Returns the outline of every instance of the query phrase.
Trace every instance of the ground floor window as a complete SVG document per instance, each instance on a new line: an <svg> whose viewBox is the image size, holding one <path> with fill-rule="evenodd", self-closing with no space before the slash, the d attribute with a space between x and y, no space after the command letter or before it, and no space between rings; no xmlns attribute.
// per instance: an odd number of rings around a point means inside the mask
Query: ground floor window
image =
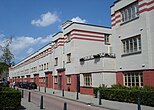
<svg viewBox="0 0 154 110"><path fill-rule="evenodd" d="M124 85L127 86L137 86L142 87L143 85L143 73L141 72L125 72L124 75Z"/></svg>
<svg viewBox="0 0 154 110"><path fill-rule="evenodd" d="M86 74L82 75L84 76L84 86L92 86L92 75L90 74Z"/></svg>
<svg viewBox="0 0 154 110"><path fill-rule="evenodd" d="M48 86L48 77L45 77L45 82L47 88Z"/></svg>
<svg viewBox="0 0 154 110"><path fill-rule="evenodd" d="M54 78L54 83L57 83L58 81L58 79L56 75Z"/></svg>
<svg viewBox="0 0 154 110"><path fill-rule="evenodd" d="M71 75L70 75L68 76L67 77L67 84L71 84Z"/></svg>

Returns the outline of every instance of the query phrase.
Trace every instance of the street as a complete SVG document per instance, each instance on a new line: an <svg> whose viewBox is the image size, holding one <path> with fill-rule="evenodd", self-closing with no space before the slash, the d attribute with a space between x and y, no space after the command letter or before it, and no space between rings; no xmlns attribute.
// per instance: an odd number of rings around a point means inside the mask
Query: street
<svg viewBox="0 0 154 110"><path fill-rule="evenodd" d="M93 106L86 104L75 101L70 100L58 97L51 95L38 92L31 92L31 102L28 103L32 103L37 104L35 105L39 107L40 105L40 100L42 95L43 97L43 109L48 110L63 110L64 108L64 103L67 103L67 110L108 110L106 109L101 109L103 108ZM24 90L24 98L27 99L28 102L28 91L26 90Z"/></svg>

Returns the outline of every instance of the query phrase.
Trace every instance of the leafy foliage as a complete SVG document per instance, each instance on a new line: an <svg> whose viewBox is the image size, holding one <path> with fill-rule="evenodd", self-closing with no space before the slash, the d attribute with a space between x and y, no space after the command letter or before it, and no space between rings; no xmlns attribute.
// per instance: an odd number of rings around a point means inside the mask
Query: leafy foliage
<svg viewBox="0 0 154 110"><path fill-rule="evenodd" d="M114 85L110 88L94 88L94 93L96 97L97 95L97 91L99 90L101 94L101 98L108 100L118 101L122 102L137 103L138 99L138 97L140 97L140 101L142 105L153 106L154 108L154 88L152 87L147 87L147 86L143 88L135 87L127 87L119 85Z"/></svg>
<svg viewBox="0 0 154 110"><path fill-rule="evenodd" d="M0 110L2 109L6 110L10 110L13 109L11 110L18 108L16 107L20 106L21 102L21 93L18 91L11 88L2 88L2 91L0 91Z"/></svg>
<svg viewBox="0 0 154 110"><path fill-rule="evenodd" d="M0 62L0 73L2 73L4 71L8 71L9 65L3 62Z"/></svg>

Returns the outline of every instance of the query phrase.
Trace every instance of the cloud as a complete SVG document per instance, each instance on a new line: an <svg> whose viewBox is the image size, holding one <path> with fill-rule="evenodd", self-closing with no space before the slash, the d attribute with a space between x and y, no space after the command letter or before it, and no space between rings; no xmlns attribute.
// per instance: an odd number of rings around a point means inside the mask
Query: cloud
<svg viewBox="0 0 154 110"><path fill-rule="evenodd" d="M52 39L52 36L55 34L51 34L49 35L44 38L42 38L41 43L46 43L50 41L51 43Z"/></svg>
<svg viewBox="0 0 154 110"><path fill-rule="evenodd" d="M33 53L34 49L33 48L29 48L27 52L27 54L29 54Z"/></svg>
<svg viewBox="0 0 154 110"><path fill-rule="evenodd" d="M31 24L36 26L39 27L45 27L50 25L54 23L55 23L55 22L60 20L57 14L55 13L48 12L46 13L41 15L39 19L35 20L33 20L32 19Z"/></svg>
<svg viewBox="0 0 154 110"><path fill-rule="evenodd" d="M88 21L84 19L81 19L81 18L77 16L77 17L71 19L71 21L76 22L82 23L86 23Z"/></svg>
<svg viewBox="0 0 154 110"><path fill-rule="evenodd" d="M50 43L52 40L52 36L54 35L49 35L45 37L39 37L35 38L30 36L26 36L14 37L12 38L12 42L10 46L10 49L13 54L15 59L14 58L15 62L18 62L25 58L30 54L31 54L36 51L40 49L42 47L48 43ZM2 45L4 43L5 39L5 35L0 35L0 45ZM2 55L2 51L0 51L0 55Z"/></svg>

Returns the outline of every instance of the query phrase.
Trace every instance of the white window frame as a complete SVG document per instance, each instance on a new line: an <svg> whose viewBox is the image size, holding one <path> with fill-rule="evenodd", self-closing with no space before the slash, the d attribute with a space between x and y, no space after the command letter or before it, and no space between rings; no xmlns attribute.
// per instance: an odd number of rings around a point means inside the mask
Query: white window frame
<svg viewBox="0 0 154 110"><path fill-rule="evenodd" d="M123 54L128 54L138 52L140 52L142 47L141 42L141 35L137 35L137 36L126 38L128 39L124 39L122 40L122 44L123 52L122 50Z"/></svg>
<svg viewBox="0 0 154 110"><path fill-rule="evenodd" d="M136 86L143 87L143 73L141 72L125 72L124 75L124 85L128 87Z"/></svg>
<svg viewBox="0 0 154 110"><path fill-rule="evenodd" d="M121 19L122 23L124 23L128 21L130 21L138 17L139 17L139 11L138 6L138 2L136 2L128 6L121 10Z"/></svg>
<svg viewBox="0 0 154 110"><path fill-rule="evenodd" d="M71 84L71 75L70 75L68 76L67 77L67 84Z"/></svg>
<svg viewBox="0 0 154 110"><path fill-rule="evenodd" d="M91 87L92 85L92 74L83 74L84 80L84 86Z"/></svg>
<svg viewBox="0 0 154 110"><path fill-rule="evenodd" d="M71 53L68 53L67 56L67 63L71 63Z"/></svg>

